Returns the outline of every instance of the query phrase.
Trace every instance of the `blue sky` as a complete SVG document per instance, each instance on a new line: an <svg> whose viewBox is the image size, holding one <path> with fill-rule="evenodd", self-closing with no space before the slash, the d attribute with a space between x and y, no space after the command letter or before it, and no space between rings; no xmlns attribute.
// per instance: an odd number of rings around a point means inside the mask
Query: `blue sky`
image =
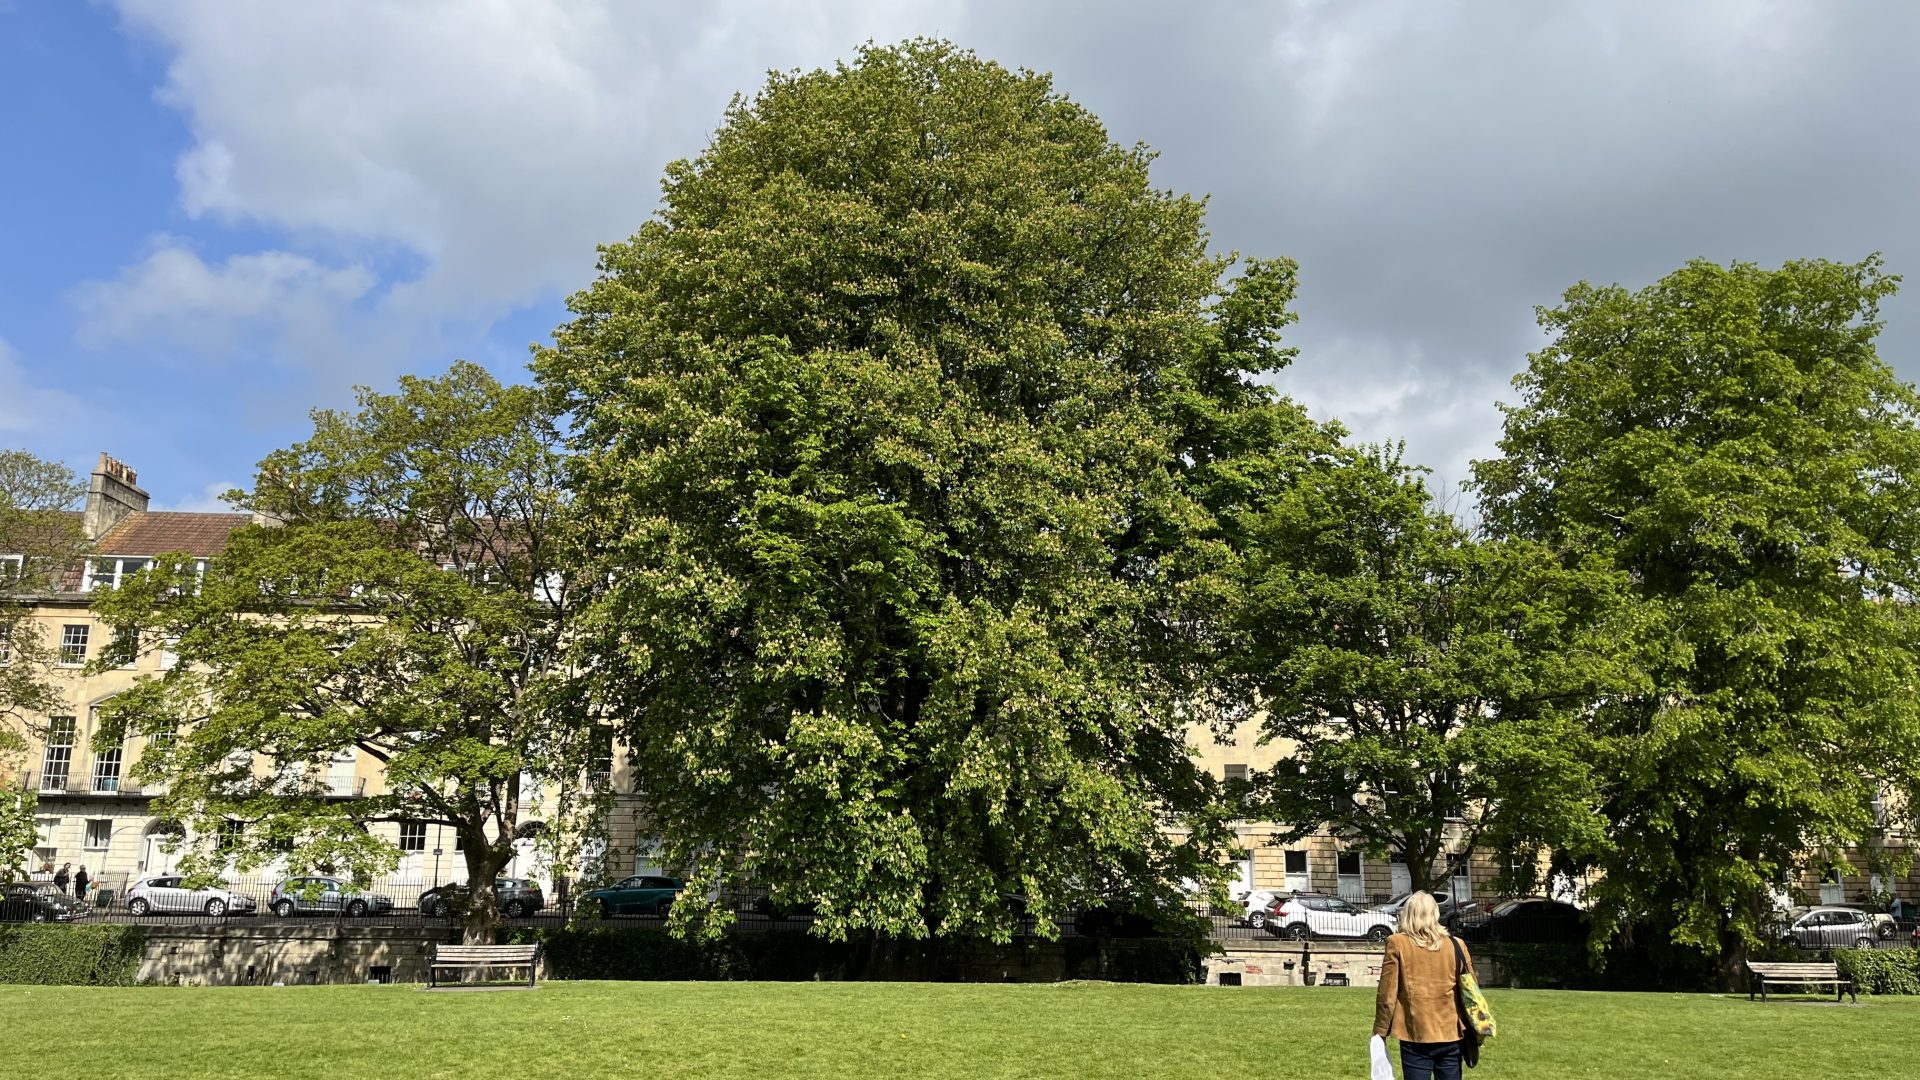
<svg viewBox="0 0 1920 1080"><path fill-rule="evenodd" d="M1575 0L1547 6L1522 0L1187 0L707 0L699 5L588 0L328 0L0 0L0 440L88 469L102 450L133 464L160 507L212 507L210 492L247 481L263 453L301 437L309 408L350 404L352 388L469 359L522 379L528 350L565 317L564 296L591 280L595 245L627 236L654 208L663 165L699 150L734 92L752 92L768 70L826 66L864 42L944 35L1002 62L1054 73L1058 87L1100 114L1117 140L1160 149L1155 177L1168 188L1207 194L1216 247L1301 261L1299 361L1276 381L1318 415L1341 418L1364 440L1398 439L1448 487L1492 449L1509 380L1539 341L1532 310L1580 279L1642 285L1690 259L1858 258L1879 250L1895 272L1920 273L1919 5L1890 1ZM1887 308L1882 353L1908 379L1920 376L1920 280Z"/></svg>

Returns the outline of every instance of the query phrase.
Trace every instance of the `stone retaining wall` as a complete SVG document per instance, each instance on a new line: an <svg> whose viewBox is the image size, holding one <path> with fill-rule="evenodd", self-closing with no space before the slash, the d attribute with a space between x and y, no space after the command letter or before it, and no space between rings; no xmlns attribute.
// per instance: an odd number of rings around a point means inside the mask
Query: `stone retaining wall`
<svg viewBox="0 0 1920 1080"><path fill-rule="evenodd" d="M300 923L157 926L149 928L145 956L139 976L142 981L176 985L360 984L381 977L393 982L424 982L432 944L454 940L446 928L422 928L351 926L328 920Z"/></svg>

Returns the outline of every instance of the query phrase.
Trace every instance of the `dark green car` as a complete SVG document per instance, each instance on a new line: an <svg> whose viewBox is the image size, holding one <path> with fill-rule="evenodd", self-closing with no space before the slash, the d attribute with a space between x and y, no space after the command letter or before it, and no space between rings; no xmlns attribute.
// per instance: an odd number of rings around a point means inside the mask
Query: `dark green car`
<svg viewBox="0 0 1920 1080"><path fill-rule="evenodd" d="M580 899L590 912L596 909L601 916L628 915L666 915L674 899L684 888L684 883L678 878L655 875L636 875L622 880L611 886L586 892Z"/></svg>

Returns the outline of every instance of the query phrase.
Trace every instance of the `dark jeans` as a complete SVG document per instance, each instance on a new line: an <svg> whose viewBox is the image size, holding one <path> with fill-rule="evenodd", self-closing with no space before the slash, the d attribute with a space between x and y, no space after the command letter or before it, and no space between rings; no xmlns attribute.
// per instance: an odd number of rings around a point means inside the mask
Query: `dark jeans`
<svg viewBox="0 0 1920 1080"><path fill-rule="evenodd" d="M1459 1042L1417 1043L1401 1041L1399 1045L1400 1050L1403 1080L1462 1080L1462 1056Z"/></svg>

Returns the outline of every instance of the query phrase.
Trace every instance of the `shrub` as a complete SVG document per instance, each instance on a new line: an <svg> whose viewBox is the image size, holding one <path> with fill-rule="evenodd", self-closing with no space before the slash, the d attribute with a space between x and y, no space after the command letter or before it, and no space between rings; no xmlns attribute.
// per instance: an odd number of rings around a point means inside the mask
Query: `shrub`
<svg viewBox="0 0 1920 1080"><path fill-rule="evenodd" d="M865 934L834 942L798 930L731 934L713 942L685 941L657 928L588 925L569 928L515 928L502 932L502 943L541 943L550 978L572 980L861 980L972 981L1090 979L1130 982L1189 983L1198 980L1203 950L1188 940L1067 938L1057 942L1023 939L1004 945L972 940L901 941Z"/></svg>
<svg viewBox="0 0 1920 1080"><path fill-rule="evenodd" d="M1903 950L1848 949L1835 951L1834 958L1841 974L1852 979L1857 991L1867 993L1909 995L1920 994L1920 950Z"/></svg>
<svg viewBox="0 0 1920 1080"><path fill-rule="evenodd" d="M0 927L0 983L47 985L124 986L136 984L145 948L146 932L139 926L99 924L82 926L32 925Z"/></svg>

